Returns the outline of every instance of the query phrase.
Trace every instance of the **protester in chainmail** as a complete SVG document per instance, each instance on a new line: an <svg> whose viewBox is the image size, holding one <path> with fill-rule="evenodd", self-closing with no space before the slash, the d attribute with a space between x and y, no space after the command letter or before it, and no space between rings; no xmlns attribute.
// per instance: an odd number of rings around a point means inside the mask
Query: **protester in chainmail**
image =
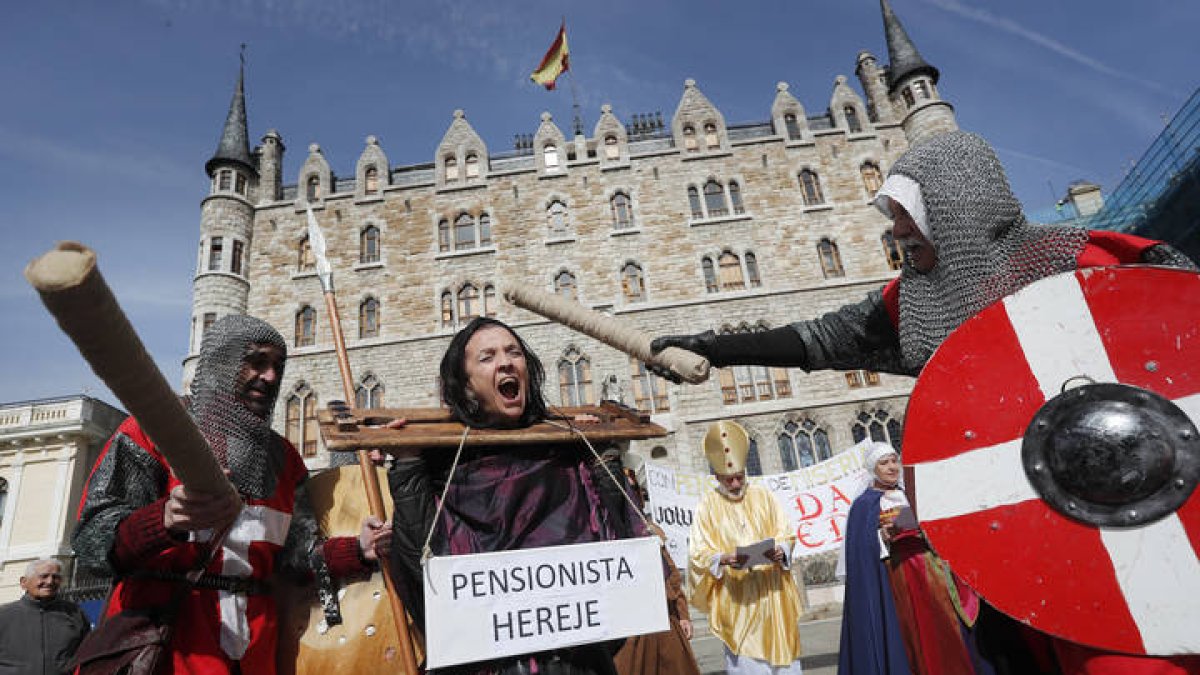
<svg viewBox="0 0 1200 675"><path fill-rule="evenodd" d="M200 568L204 572L178 609L177 623L190 629L172 634L170 671L178 673L275 673L279 627L269 584L281 575L306 578L326 572L340 578L366 574L375 564L377 544L385 553L391 530L373 518L358 537L335 537L321 542L303 487L308 471L294 445L271 430L270 421L286 358L286 343L269 324L249 316L226 316L205 331L187 409L239 494L228 496L191 492L176 480L165 459L132 417L124 421L105 447L87 483L73 540L80 566L96 574L115 576L105 615L163 606L188 572ZM215 551L210 540L227 530Z"/></svg>
<svg viewBox="0 0 1200 675"><path fill-rule="evenodd" d="M762 332L719 335L710 330L699 334L663 336L651 342L654 352L674 345L707 357L713 366L756 365L843 370L864 369L915 376L943 340L966 319L994 302L1041 278L1095 264L1149 263L1196 269L1190 260L1167 244L1131 236L1067 226L1035 225L1026 220L992 148L978 135L957 131L937 135L913 146L893 166L875 204L891 218L893 204L911 216L936 254L936 265L919 271L908 256L899 277L857 303L813 319ZM678 382L672 373L654 367L656 373Z"/></svg>

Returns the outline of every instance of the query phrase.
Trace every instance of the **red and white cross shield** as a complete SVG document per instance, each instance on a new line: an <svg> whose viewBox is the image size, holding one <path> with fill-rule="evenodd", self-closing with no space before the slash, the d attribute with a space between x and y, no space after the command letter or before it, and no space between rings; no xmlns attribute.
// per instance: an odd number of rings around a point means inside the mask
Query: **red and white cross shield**
<svg viewBox="0 0 1200 675"><path fill-rule="evenodd" d="M954 331L925 366L909 401L903 444L904 461L912 470L915 505L928 540L956 573L998 609L1040 630L1071 641L1118 652L1162 655L1200 653L1200 490L1195 489L1200 467L1196 428L1200 423L1200 274L1157 267L1089 268L1041 280L983 310Z"/></svg>

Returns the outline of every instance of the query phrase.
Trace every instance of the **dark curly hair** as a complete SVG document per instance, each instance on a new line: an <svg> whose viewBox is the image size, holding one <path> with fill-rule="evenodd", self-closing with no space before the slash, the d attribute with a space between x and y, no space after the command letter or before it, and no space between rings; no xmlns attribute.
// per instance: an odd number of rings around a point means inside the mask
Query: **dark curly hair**
<svg viewBox="0 0 1200 675"><path fill-rule="evenodd" d="M519 422L519 426L528 426L541 421L546 417L547 407L542 392L544 377L544 368L540 360L519 335L504 323L495 319L481 316L475 318L453 337L440 363L441 393L442 399L458 421L473 427L486 427L495 423L484 416L477 401L469 391L465 365L467 344L473 335L484 328L499 327L509 332L516 340L525 355L528 380L525 406Z"/></svg>

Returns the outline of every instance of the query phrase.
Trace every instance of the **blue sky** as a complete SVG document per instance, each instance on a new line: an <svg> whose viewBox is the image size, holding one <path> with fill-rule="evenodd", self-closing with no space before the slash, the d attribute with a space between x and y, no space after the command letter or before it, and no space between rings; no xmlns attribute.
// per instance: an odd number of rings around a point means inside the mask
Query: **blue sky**
<svg viewBox="0 0 1200 675"><path fill-rule="evenodd" d="M588 131L606 101L621 118L650 111L674 112L685 79L691 76L731 123L767 120L777 81L783 80L811 113L825 109L838 73L850 77L860 48L887 60L877 0L630 1L318 0L49 0L7 4L0 28L0 217L0 314L8 325L0 334L0 403L85 392L115 402L50 319L20 274L26 263L61 239L78 239L97 249L104 274L167 378L177 384L186 347L200 203L208 187L202 164L214 151L236 78L238 45L247 42L247 91L251 139L275 127L288 145L284 180L292 184L311 142L319 142L337 174L350 175L367 134L377 135L392 164L428 163L456 108L461 108L493 152L511 148L513 134L534 132L544 109L566 130L571 114L569 85L547 93L526 79L566 16L575 78ZM941 70L941 94L955 105L961 127L985 135L997 148L1016 192L1029 209L1045 208L1075 179L1090 179L1110 191L1195 87L1195 27L1200 24L1200 3L1159 0L1132 2L1067 0L893 0L893 6L926 59Z"/></svg>

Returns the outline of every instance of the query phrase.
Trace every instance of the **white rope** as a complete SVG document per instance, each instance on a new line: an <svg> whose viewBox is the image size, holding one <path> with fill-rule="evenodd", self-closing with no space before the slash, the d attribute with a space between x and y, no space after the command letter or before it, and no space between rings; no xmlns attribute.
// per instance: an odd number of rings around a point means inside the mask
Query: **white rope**
<svg viewBox="0 0 1200 675"><path fill-rule="evenodd" d="M457 450L443 489L429 530L422 548L422 556L421 560L423 565L432 555L430 545L433 534L436 529L439 518L445 503L446 497L454 474L461 457L462 452L471 427L464 425L464 430Z"/></svg>
<svg viewBox="0 0 1200 675"><path fill-rule="evenodd" d="M580 437L609 477L618 488L635 513L636 512L646 526L648 532L652 532L650 524L642 510L632 499L625 488L622 482L618 480L609 467L607 463L600 455L583 432L572 424L569 423L565 425L548 419L546 423L563 428L568 429Z"/></svg>

